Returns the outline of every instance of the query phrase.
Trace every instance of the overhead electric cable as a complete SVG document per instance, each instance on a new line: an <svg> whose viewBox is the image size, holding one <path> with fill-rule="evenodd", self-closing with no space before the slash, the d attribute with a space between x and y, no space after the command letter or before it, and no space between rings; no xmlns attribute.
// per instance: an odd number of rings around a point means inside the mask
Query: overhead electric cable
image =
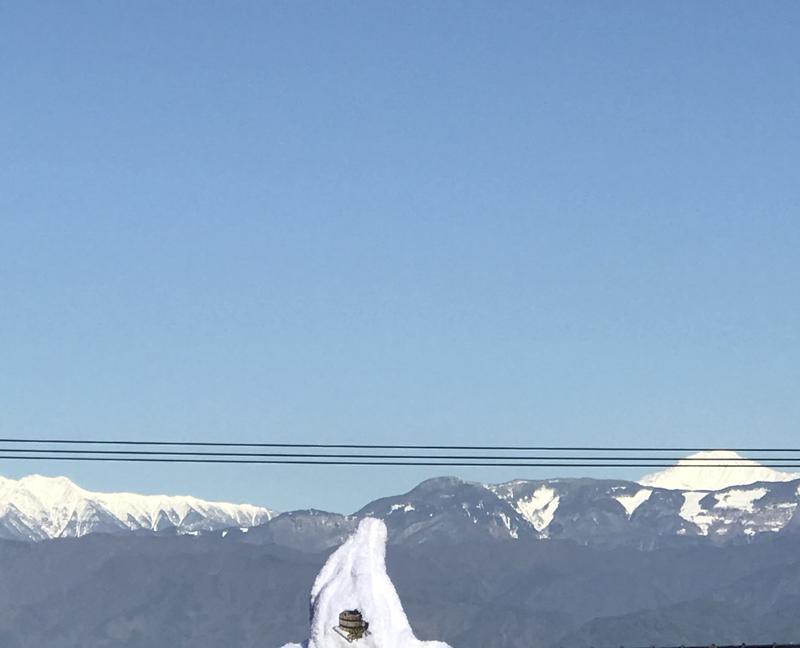
<svg viewBox="0 0 800 648"><path fill-rule="evenodd" d="M722 461L733 463L733 467L741 463L746 467L752 467L752 460L744 457L734 457L722 459L718 457L625 456L547 455L484 455L462 454L451 455L439 454L365 454L343 453L289 453L279 452L273 453L167 450L95 450L55 448L0 448L0 453L35 453L39 455L51 454L100 456L109 455L114 456L211 457L325 459L385 459L408 460L459 460L482 461L528 461L569 462L580 461L593 463L603 461L636 462L682 461L705 466ZM792 462L800 468L800 457L771 457L763 460L769 465L775 462Z"/></svg>
<svg viewBox="0 0 800 648"><path fill-rule="evenodd" d="M618 468L629 467L653 468L666 467L676 467L673 463L599 463L583 462L579 463L549 462L437 461L348 460L326 459L238 459L191 457L94 456L78 455L14 455L0 455L0 460L69 461L104 462L171 463L234 464L316 465L385 466L404 466L503 467L559 467L570 468L614 467ZM745 465L715 464L703 464L703 467L722 468L753 467ZM800 468L800 462L791 464L774 464L769 467L775 468Z"/></svg>
<svg viewBox="0 0 800 648"><path fill-rule="evenodd" d="M722 450L745 453L800 453L800 447L749 447L735 448L689 447L619 446L542 446L504 445L419 445L397 444L313 443L234 442L186 441L164 441L84 439L16 438L0 438L0 443L25 444L88 445L158 446L189 447L223 447L347 449L380 450L386 449L407 450L498 451L548 451L627 452L710 452Z"/></svg>

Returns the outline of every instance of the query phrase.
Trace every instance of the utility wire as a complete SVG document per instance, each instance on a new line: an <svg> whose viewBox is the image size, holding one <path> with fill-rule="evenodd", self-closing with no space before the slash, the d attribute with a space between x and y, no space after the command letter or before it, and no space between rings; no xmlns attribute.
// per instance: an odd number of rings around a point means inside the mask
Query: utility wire
<svg viewBox="0 0 800 648"><path fill-rule="evenodd" d="M80 455L15 455L0 455L0 460L76 461L103 462L172 463L233 464L319 465L378 466L397 466L512 467L578 467L582 468L605 467L639 467L643 468L676 467L673 463L606 463L524 462L482 461L422 461L362 460L314 459L242 459L191 457L92 456ZM703 467L719 468L748 467L745 465L733 466L729 464L703 464ZM772 468L800 468L800 462L790 464L772 464Z"/></svg>
<svg viewBox="0 0 800 648"><path fill-rule="evenodd" d="M659 456L660 457L638 456L532 455L415 454L311 453L267 453L218 451L138 450L97 450L50 448L5 448L0 448L0 453L34 453L38 455L76 455L101 456L110 455L154 457L216 457L306 459L345 459L360 460L364 459L427 460L505 461L525 461L572 462L576 461L596 463L602 461L629 462L647 462L682 461L702 466L706 466L712 463L732 462L729 467L735 467L742 463L742 467L752 467L752 460L741 457L722 459L715 457L706 458ZM769 466L776 462L791 462L800 468L800 457L770 457L764 460Z"/></svg>
<svg viewBox="0 0 800 648"><path fill-rule="evenodd" d="M498 451L558 451L571 452L576 451L599 452L708 452L724 449L709 447L664 447L642 446L533 446L511 445L430 445L384 444L292 443L219 442L162 441L85 439L0 438L0 443L25 444L90 445L150 446L197 447L224 447L344 449L381 450L385 449L408 450ZM800 447L745 447L741 448L723 448L728 451L747 453L800 453Z"/></svg>
<svg viewBox="0 0 800 648"><path fill-rule="evenodd" d="M637 467L650 468L677 467L743 468L753 466L753 459L741 457L680 457L661 454L667 452L699 452L713 450L702 448L681 448L589 446L507 446L352 444L314 443L250 443L82 439L18 438L0 438L0 444L13 447L0 447L0 459L38 461L62 461L259 464L308 465L440 466L529 467ZM774 468L800 468L800 455L757 457L762 464ZM799 454L800 448L739 448L734 452ZM282 450L278 452L233 451L237 448ZM522 452L538 452L546 454L514 454ZM433 451L448 451L455 454L440 454ZM495 454L474 454L481 451Z"/></svg>

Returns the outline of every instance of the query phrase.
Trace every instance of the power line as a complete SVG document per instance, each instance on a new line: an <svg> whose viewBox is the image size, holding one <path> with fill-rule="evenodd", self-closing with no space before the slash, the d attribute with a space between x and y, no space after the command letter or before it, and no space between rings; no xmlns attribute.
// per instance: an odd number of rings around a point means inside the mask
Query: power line
<svg viewBox="0 0 800 648"><path fill-rule="evenodd" d="M17 438L0 438L0 443L25 444L92 445L199 447L233 447L318 449L409 450L495 451L558 451L571 452L575 451L598 452L710 452L724 449L709 447L664 447L642 446L534 446L512 445L452 445L365 444L307 443L181 441L166 441L82 439ZM746 453L800 453L800 447L744 447L740 448L723 448L728 451Z"/></svg>
<svg viewBox="0 0 800 648"><path fill-rule="evenodd" d="M514 446L299 443L277 443L192 441L20 438L0 438L0 448L0 459L38 461L67 461L232 464L410 466L611 468L638 467L647 468L678 467L743 468L753 467L753 458L718 456L686 457L665 455L664 452L708 452L714 449L690 448L595 446ZM800 452L800 448L741 448L733 451L751 453L781 453L786 456L757 457L761 464L773 468L800 468L800 456L788 456ZM251 450L272 450L268 452L255 452ZM535 451L540 454L518 454Z"/></svg>
<svg viewBox="0 0 800 648"><path fill-rule="evenodd" d="M511 461L515 462L526 461L573 462L577 461L594 463L602 461L629 462L648 462L681 461L705 467L712 463L719 464L721 459L717 457L701 458L692 457L610 456L564 455L480 455L466 454L454 455L432 454L387 454L321 453L288 453L284 452L270 453L205 451L119 450L97 450L50 448L0 448L0 453L34 453L38 455L59 455L120 456L203 457L215 457L303 459L366 459L427 460ZM727 467L752 467L752 460L741 457L723 459ZM772 465L776 462L792 462L792 466L800 467L800 457L771 457L763 460L768 465Z"/></svg>
<svg viewBox="0 0 800 648"><path fill-rule="evenodd" d="M102 462L172 463L228 464L320 465L379 466L490 467L545 467L580 468L613 467L617 468L630 467L652 468L667 467L675 467L670 463L603 463L585 462L579 463L545 462L438 461L349 460L327 459L238 459L195 457L110 456L62 455L18 455L0 455L0 460L67 461ZM703 464L703 467L720 468L749 467L745 465L732 466L728 464ZM791 464L772 464L772 468L800 468L800 462Z"/></svg>

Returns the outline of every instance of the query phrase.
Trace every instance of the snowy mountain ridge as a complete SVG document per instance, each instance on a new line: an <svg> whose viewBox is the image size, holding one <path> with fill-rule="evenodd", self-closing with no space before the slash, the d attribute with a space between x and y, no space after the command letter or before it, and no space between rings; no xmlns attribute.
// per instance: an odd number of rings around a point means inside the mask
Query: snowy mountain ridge
<svg viewBox="0 0 800 648"><path fill-rule="evenodd" d="M795 516L800 504L800 473L781 472L745 458L733 451L717 450L697 453L679 461L677 465L644 477L636 483L605 480L549 480L542 482L520 480L486 487L512 506L534 529L539 538L565 537L589 544L597 541L615 543L622 539L634 539L644 546L678 536L704 537L720 543L765 533L777 533L800 526L800 519ZM509 526L508 533L511 538L519 537L519 529Z"/></svg>
<svg viewBox="0 0 800 648"><path fill-rule="evenodd" d="M120 493L95 493L82 489L66 478L34 475L17 480L0 478L0 538L30 541L104 533L163 533L196 534L223 530L227 543L245 537L235 527L248 530L246 542L279 544L307 551L320 551L340 545L364 517L374 517L386 522L390 544L456 543L468 540L531 540L566 539L583 545L653 547L687 539L711 543L748 542L756 537L800 533L800 476L774 470L724 450L684 459L679 465L642 478L639 482L615 479L570 478L520 479L498 484L483 484L450 477L429 478L407 493L376 499L351 515L313 511L293 511L278 515L263 507L204 501L196 498Z"/></svg>
<svg viewBox="0 0 800 648"><path fill-rule="evenodd" d="M689 542L714 544L745 543L778 535L800 534L800 477L745 461L732 467L689 466L669 469L638 482L615 479L574 478L520 479L498 484L486 484L445 477L426 480L407 493L374 500L351 516L319 512L295 511L285 513L248 534L247 543L268 542L315 550L339 546L346 534L353 531L361 518L373 517L385 520L391 544L453 543L516 540L567 540L583 545L608 547L624 546L648 549ZM731 454L712 454L709 460L714 465L733 463ZM688 473L681 484L675 484L674 470Z"/></svg>
<svg viewBox="0 0 800 648"><path fill-rule="evenodd" d="M16 480L0 477L0 538L35 541L63 537L80 537L92 532L121 533L132 531L158 532L173 528L177 533L186 534L232 527L253 527L268 521L276 514L271 510L253 505L206 501L190 496L144 495L132 493L103 493L87 491L65 477L49 477L38 475L32 475Z"/></svg>
<svg viewBox="0 0 800 648"><path fill-rule="evenodd" d="M643 477L638 482L644 486L675 490L705 492L718 491L729 487L749 485L759 482L785 482L800 479L800 473L788 473L775 470L743 457L736 452L724 450L716 450L696 453L684 459L680 460L676 466Z"/></svg>

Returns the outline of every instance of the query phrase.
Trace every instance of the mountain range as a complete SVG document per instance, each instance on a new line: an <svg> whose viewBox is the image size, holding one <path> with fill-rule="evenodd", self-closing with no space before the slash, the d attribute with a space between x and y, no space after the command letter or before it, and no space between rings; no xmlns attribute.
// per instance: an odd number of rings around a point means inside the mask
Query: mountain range
<svg viewBox="0 0 800 648"><path fill-rule="evenodd" d="M230 541L238 539L251 543L274 543L316 552L338 546L364 516L385 520L392 545L473 540L567 540L590 546L632 546L644 549L684 542L719 544L748 542L761 537L800 532L800 516L796 515L800 497L800 474L779 472L726 450L696 454L665 470L643 477L639 482L588 478L517 480L499 484L484 484L447 477L429 479L407 493L377 499L350 515L313 510L293 511L279 514L267 508L250 505L209 502L190 497L149 496L126 493L95 493L82 489L64 477L51 478L34 475L17 481L0 478L0 538L36 541L51 538L84 536L90 533L162 533L193 534L220 532Z"/></svg>
<svg viewBox="0 0 800 648"><path fill-rule="evenodd" d="M377 499L350 516L313 510L286 512L249 531L246 538L235 531L225 532L225 536L250 542L268 542L315 551L338 546L363 517L376 517L386 521L391 544L508 540L566 540L589 546L628 546L644 549L688 543L714 544L746 543L769 536L800 533L800 516L796 515L800 497L800 475L775 471L726 451L697 454L675 467L644 477L640 482L606 479L575 478L569 479L516 480L500 484L484 484L448 477L429 479L405 494ZM720 468L698 465L698 460L715 465L739 461L742 466Z"/></svg>
<svg viewBox="0 0 800 648"><path fill-rule="evenodd" d="M231 527L248 528L269 521L275 514L270 509L244 504L210 502L187 496L142 495L130 493L100 493L84 490L65 477L47 477L32 474L17 481L0 477L0 539L37 541L46 539L84 536L91 533L123 534L128 532L145 533L175 532L182 534L193 534Z"/></svg>
<svg viewBox="0 0 800 648"><path fill-rule="evenodd" d="M736 645L800 642L800 536L777 535L764 542L719 546L687 543L644 551L627 547L599 548L559 540L475 541L389 545L386 565L417 638L442 640L455 648L617 648L624 646ZM0 541L0 646L7 648L272 648L309 635L309 590L331 551L301 551L273 543L230 542L217 532L199 536L97 535L35 542Z"/></svg>

